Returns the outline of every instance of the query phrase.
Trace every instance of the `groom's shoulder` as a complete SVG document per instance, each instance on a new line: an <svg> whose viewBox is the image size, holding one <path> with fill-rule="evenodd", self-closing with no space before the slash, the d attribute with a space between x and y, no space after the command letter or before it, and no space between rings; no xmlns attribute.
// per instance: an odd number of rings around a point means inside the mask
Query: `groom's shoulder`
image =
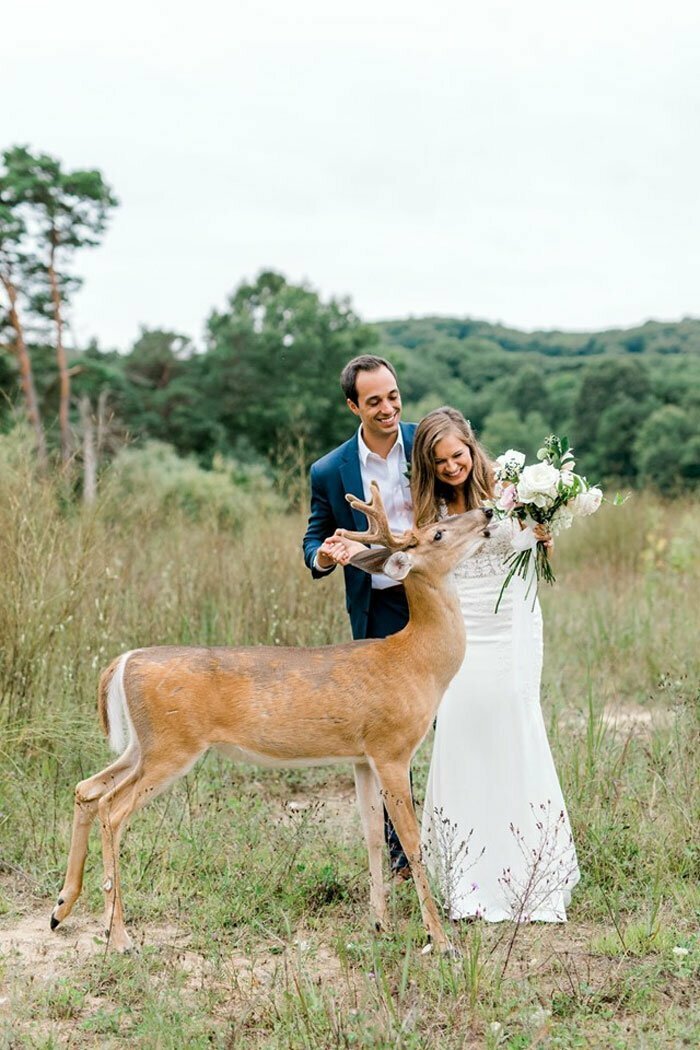
<svg viewBox="0 0 700 1050"><path fill-rule="evenodd" d="M355 433L350 439L328 452L313 463L311 467L312 472L317 475L322 475L330 471L336 470L348 455L352 453L354 447L357 452L357 436Z"/></svg>
<svg viewBox="0 0 700 1050"><path fill-rule="evenodd" d="M414 437L417 426L415 423L406 423L402 422L401 425L407 456L411 452Z"/></svg>
<svg viewBox="0 0 700 1050"><path fill-rule="evenodd" d="M331 450L312 464L311 469L316 476L338 469L339 465L352 454L359 455L357 432L345 442ZM400 426L405 439L412 441L417 424L401 422Z"/></svg>

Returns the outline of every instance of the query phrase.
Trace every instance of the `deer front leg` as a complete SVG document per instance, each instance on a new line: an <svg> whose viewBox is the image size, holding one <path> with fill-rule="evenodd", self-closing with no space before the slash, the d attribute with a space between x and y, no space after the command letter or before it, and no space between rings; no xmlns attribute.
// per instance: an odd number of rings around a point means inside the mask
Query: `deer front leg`
<svg viewBox="0 0 700 1050"><path fill-rule="evenodd" d="M79 783L75 789L74 819L67 868L63 886L51 916L50 925L53 931L69 915L82 890L84 867L87 854L89 834L96 815L100 798L119 784L128 774L132 768L135 757L133 753L127 752L104 770L90 778Z"/></svg>
<svg viewBox="0 0 700 1050"><path fill-rule="evenodd" d="M430 888L421 858L420 835L411 795L408 765L399 764L385 765L375 762L375 766L386 808L397 832L403 849L408 859L419 900L423 922L431 940L440 950L449 951L451 946L444 932Z"/></svg>
<svg viewBox="0 0 700 1050"><path fill-rule="evenodd" d="M382 874L383 832L383 809L378 781L371 767L365 763L356 763L354 769L357 800L368 853L370 886L370 914L376 928L380 930L386 926L387 914L385 889Z"/></svg>

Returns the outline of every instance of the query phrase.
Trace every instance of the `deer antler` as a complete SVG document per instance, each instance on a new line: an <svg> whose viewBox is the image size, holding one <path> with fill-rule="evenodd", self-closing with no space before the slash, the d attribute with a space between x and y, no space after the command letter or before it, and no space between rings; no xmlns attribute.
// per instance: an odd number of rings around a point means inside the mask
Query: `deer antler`
<svg viewBox="0 0 700 1050"><path fill-rule="evenodd" d="M405 546L412 537L412 531L408 530L400 534L396 534L391 531L378 484L374 480L370 482L371 494L370 502L366 502L351 494L346 494L345 498L353 508L365 514L370 524L368 530L364 532L357 532L341 529L337 533L347 539L369 544L377 543L393 549L400 549Z"/></svg>

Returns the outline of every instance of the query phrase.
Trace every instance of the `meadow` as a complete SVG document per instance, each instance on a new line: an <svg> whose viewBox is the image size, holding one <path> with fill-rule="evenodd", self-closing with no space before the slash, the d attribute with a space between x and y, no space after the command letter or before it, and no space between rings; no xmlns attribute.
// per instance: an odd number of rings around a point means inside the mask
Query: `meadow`
<svg viewBox="0 0 700 1050"><path fill-rule="evenodd" d="M427 952L412 885L391 890L392 929L376 936L368 925L366 857L355 808L351 767L269 772L207 756L183 781L136 816L124 837L122 873L127 922L139 951L126 957L108 953L101 932L101 866L98 835L94 832L81 902L53 935L48 921L66 866L75 782L105 766L109 756L95 712L98 671L123 649L157 643L317 645L348 638L341 577L313 583L299 553L305 517L268 508L239 522L115 499L108 484L94 509L79 508L56 485L40 482L20 452L0 461L0 1047L248 1047L252 1048L693 1047L700 1041L700 813L697 600L700 585L698 501L667 502L639 491L622 507L608 507L560 538L555 554L556 586L542 593L546 633L543 708L569 809L583 875L564 927L448 923L458 959ZM429 738L415 761L416 797L421 798L429 757Z"/></svg>

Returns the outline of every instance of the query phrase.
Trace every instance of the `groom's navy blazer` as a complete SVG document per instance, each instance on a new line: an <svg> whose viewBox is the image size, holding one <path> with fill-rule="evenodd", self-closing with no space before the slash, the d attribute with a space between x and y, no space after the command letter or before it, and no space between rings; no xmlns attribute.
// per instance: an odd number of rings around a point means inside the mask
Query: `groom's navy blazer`
<svg viewBox="0 0 700 1050"><path fill-rule="evenodd" d="M368 526L366 515L352 509L344 497L347 492L364 499L357 431L352 438L314 463L310 471L311 493L310 517L303 543L305 561L315 579L326 574L314 569L313 564L318 547L339 528L365 532ZM368 574L352 566L345 566L344 570L347 608L350 619L354 639L366 638L371 592L371 579ZM401 423L406 460L410 463L415 424Z"/></svg>

